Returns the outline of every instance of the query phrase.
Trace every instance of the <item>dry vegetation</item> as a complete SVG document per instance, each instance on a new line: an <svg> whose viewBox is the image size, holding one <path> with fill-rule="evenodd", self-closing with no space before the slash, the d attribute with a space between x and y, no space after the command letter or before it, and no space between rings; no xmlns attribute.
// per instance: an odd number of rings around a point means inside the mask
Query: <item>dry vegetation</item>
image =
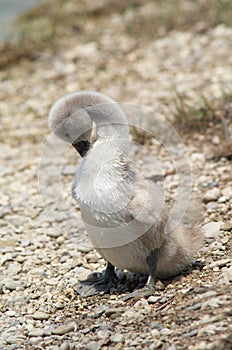
<svg viewBox="0 0 232 350"><path fill-rule="evenodd" d="M224 24L231 27L232 21L232 4L230 0L200 0L196 1L186 0L139 0L125 1L121 0L117 1L110 0L93 2L84 0L51 0L38 6L34 9L19 18L15 25L18 31L17 38L9 42L2 43L0 47L1 54L0 63L0 68L4 68L6 65L16 63L23 58L34 59L42 50L51 50L55 51L57 46L61 44L70 35L77 35L79 40L84 43L94 40L97 40L102 28L107 28L108 16L115 16L120 15L125 22L126 33L138 39L138 45L142 45L146 41L150 41L160 37L164 37L169 31L176 30L184 31L188 30L202 33L219 24ZM90 19L95 24L94 29L89 30L86 24Z"/></svg>
<svg viewBox="0 0 232 350"><path fill-rule="evenodd" d="M203 96L199 97L199 101L198 105L193 105L192 101L187 97L175 91L174 106L175 111L174 113L175 125L181 134L190 134L194 132L203 132L210 134L212 138L216 131L221 140L221 144L213 149L213 155L216 159L223 157L231 159L232 155L232 138L229 126L231 124L232 114L232 93L228 93L222 94L221 98L211 100Z"/></svg>

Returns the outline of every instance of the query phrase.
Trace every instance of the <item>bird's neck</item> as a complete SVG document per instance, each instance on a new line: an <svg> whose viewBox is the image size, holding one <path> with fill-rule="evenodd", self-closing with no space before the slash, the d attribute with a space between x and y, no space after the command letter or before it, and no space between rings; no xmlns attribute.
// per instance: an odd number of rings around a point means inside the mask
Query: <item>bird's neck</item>
<svg viewBox="0 0 232 350"><path fill-rule="evenodd" d="M113 137L119 137L127 139L129 138L129 132L128 123L125 115L119 104L114 101L106 96L99 93L93 92L76 93L75 96L79 109L83 109L89 116L92 122L94 122L96 126L97 134L98 138L102 138L110 136Z"/></svg>
<svg viewBox="0 0 232 350"><path fill-rule="evenodd" d="M83 160L78 171L76 181L77 195L76 199L80 202L84 201L90 205L98 207L102 210L106 205L108 209L111 205L112 210L117 210L119 204L121 208L122 203L127 204L129 199L131 190L130 189L133 177L133 173L130 169L126 156L116 141L111 139L112 140L98 140Z"/></svg>

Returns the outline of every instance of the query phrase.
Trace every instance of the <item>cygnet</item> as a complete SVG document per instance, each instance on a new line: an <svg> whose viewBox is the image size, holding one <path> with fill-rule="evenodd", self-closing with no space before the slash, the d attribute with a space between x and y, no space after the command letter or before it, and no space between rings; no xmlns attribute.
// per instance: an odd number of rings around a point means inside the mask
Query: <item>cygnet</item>
<svg viewBox="0 0 232 350"><path fill-rule="evenodd" d="M57 101L51 109L49 116L49 124L52 132L65 141L73 145L83 158L76 174L72 190L73 196L78 202L86 229L94 247L107 262L105 272L87 288L82 291L82 295L91 295L98 291L107 291L117 283L117 276L115 272L115 267L148 276L147 283L142 289L132 292L132 296L148 295L154 293L156 278L168 278L177 274L189 263L202 244L203 236L201 229L197 226L191 227L179 223L170 228L169 211L165 204L165 197L161 187L150 180L145 179L141 171L129 158L128 154L130 146L128 122L123 111L115 101L101 93L90 91L82 91L67 95ZM96 126L96 140L91 143L92 128Z"/></svg>

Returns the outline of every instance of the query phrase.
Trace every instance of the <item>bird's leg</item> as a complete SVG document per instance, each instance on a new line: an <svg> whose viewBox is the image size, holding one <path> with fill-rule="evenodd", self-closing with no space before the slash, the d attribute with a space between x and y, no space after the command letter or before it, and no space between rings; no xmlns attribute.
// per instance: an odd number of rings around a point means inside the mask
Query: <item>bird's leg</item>
<svg viewBox="0 0 232 350"><path fill-rule="evenodd" d="M156 272L158 257L159 250L158 249L154 249L147 258L146 261L148 265L149 270L149 274L148 279L145 286L147 286L152 289L154 290L156 281Z"/></svg>
<svg viewBox="0 0 232 350"><path fill-rule="evenodd" d="M107 262L106 268L104 272L100 278L95 282L95 285L106 284L106 285L108 284L110 288L111 287L116 285L118 279L116 274L115 271L115 267L109 262Z"/></svg>
<svg viewBox="0 0 232 350"><path fill-rule="evenodd" d="M111 282L112 280L117 281L117 276L115 272L115 267L109 262L107 262L106 270L104 271L103 278L105 281L106 282Z"/></svg>
<svg viewBox="0 0 232 350"><path fill-rule="evenodd" d="M131 293L123 297L124 301L128 300L132 298L139 298L152 295L155 293L156 273L159 249L153 249L147 257L146 260L148 266L149 272L148 278L146 283L144 287L140 289L135 290Z"/></svg>
<svg viewBox="0 0 232 350"><path fill-rule="evenodd" d="M103 274L98 274L94 277L81 281L81 285L79 285L76 289L77 292L83 297L91 296L99 293L104 292L106 293L110 291L110 288L115 287L117 284L117 276L115 272L115 267L109 262L107 262L107 265L105 270Z"/></svg>

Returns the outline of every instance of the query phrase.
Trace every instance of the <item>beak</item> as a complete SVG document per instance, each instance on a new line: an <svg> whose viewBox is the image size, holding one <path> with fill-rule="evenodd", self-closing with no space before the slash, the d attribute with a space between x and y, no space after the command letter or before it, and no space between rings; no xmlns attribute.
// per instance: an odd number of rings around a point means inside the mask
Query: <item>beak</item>
<svg viewBox="0 0 232 350"><path fill-rule="evenodd" d="M74 142L72 145L77 151L80 155L82 157L84 157L88 151L90 146L90 142L88 141L77 141L79 142Z"/></svg>

